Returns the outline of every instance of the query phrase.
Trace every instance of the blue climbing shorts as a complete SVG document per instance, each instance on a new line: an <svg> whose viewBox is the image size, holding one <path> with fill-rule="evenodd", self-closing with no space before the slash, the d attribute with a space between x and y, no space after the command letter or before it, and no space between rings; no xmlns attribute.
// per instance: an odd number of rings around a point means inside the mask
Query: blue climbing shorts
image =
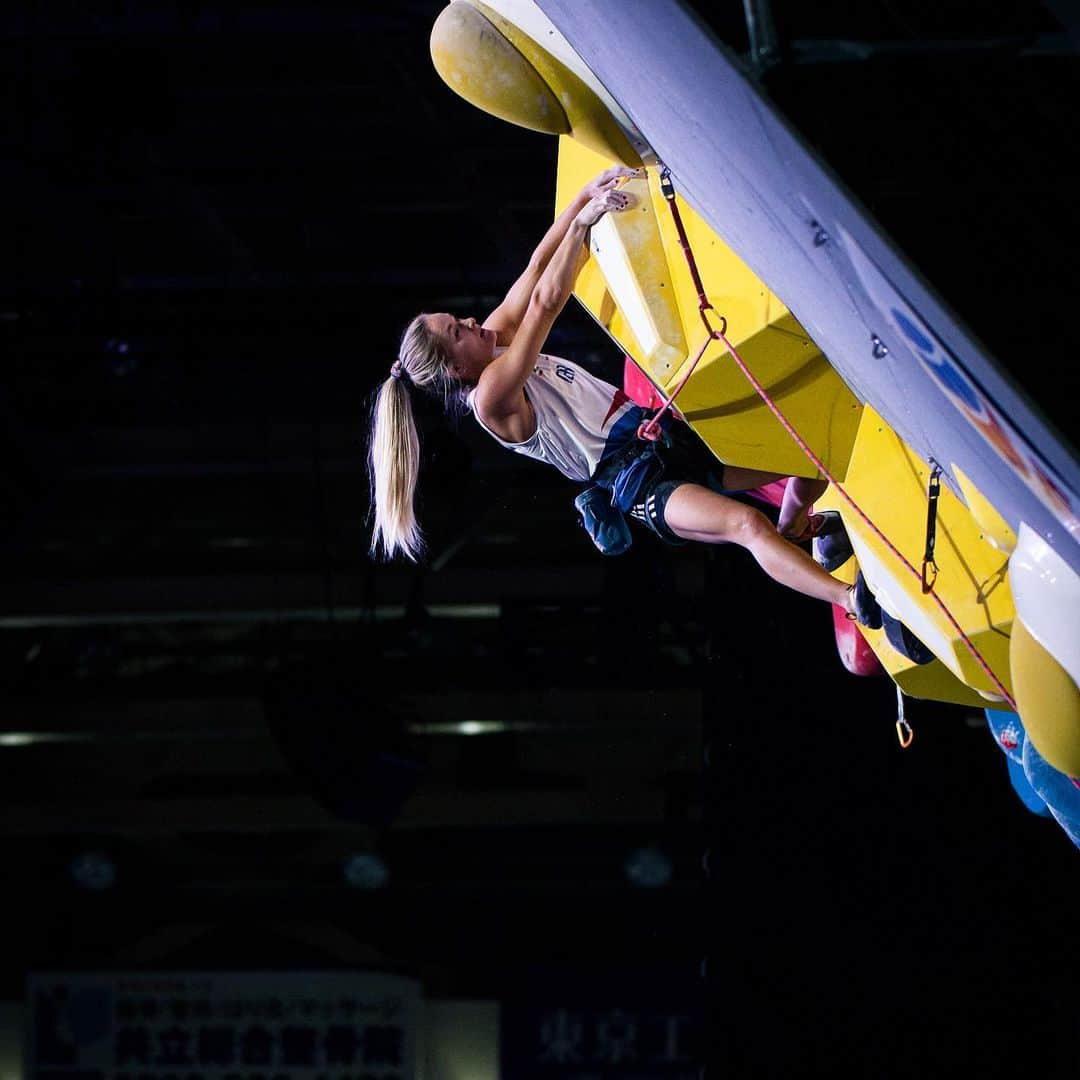
<svg viewBox="0 0 1080 1080"><path fill-rule="evenodd" d="M627 513L631 518L644 524L665 542L674 545L681 545L687 542L684 538L680 537L667 527L665 520L666 504L671 495L685 480L662 480L655 484L647 487L643 498L632 505Z"/></svg>
<svg viewBox="0 0 1080 1080"><path fill-rule="evenodd" d="M646 442L635 437L600 466L593 478L594 482L616 492L619 488L619 477L640 464L642 458L651 458L647 468L640 469L642 479L626 509L628 516L644 525L664 542L674 545L681 545L687 542L666 526L665 509L671 495L682 483L696 483L722 494L726 494L723 484L724 465L684 421L672 419L665 422L662 437L655 443Z"/></svg>

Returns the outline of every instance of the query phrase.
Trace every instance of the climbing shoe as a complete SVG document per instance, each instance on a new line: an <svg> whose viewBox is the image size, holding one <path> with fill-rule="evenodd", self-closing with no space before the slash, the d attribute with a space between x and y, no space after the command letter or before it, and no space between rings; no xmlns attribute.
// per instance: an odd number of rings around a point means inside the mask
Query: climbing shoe
<svg viewBox="0 0 1080 1080"><path fill-rule="evenodd" d="M910 660L919 665L923 665L931 662L936 658L934 653L911 631L901 622L882 609L881 616L887 638L893 648Z"/></svg>
<svg viewBox="0 0 1080 1080"><path fill-rule="evenodd" d="M590 485L575 498L574 505L579 515L579 522L586 531L599 551L606 555L618 555L623 553L632 545L632 537L629 526L622 511L612 504L610 493L600 486Z"/></svg>
<svg viewBox="0 0 1080 1080"><path fill-rule="evenodd" d="M854 611L847 614L849 618L870 629L879 629L883 626L882 610L873 594L870 590L860 569L857 575L854 585L847 587L853 592L854 604Z"/></svg>
<svg viewBox="0 0 1080 1080"><path fill-rule="evenodd" d="M844 565L854 552L839 513L835 511L824 511L818 516L824 519L814 533L812 543L812 552L814 560L830 573Z"/></svg>

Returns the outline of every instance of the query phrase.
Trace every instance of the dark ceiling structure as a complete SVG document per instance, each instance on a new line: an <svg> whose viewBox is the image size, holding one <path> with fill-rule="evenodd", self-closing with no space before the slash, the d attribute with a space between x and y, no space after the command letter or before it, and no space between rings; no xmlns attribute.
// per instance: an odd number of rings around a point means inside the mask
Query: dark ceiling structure
<svg viewBox="0 0 1080 1080"><path fill-rule="evenodd" d="M857 680L839 667L827 610L773 588L747 558L637 539L626 557L602 559L575 522L572 484L426 411L421 505L430 551L422 564L381 565L368 557L365 414L406 322L418 309L483 314L517 273L552 216L555 141L486 116L451 93L430 66L426 40L441 1L82 4L38 0L0 14L7 238L0 270L0 546L0 774L4 787L0 848L17 893L19 935L5 948L4 995L16 998L31 968L339 963L421 970L433 993L495 996L513 963L649 964L694 980L707 953L715 996L753 1033L767 1028L764 1010L814 1039L835 1006L849 1010L849 1046L884 1029L873 1003L881 985L949 1005L954 1022L975 1032L1005 1012L969 991L996 971L988 913L1001 912L997 945L1014 953L1009 978L1038 997L1051 1030L1068 985L1048 956L1075 943L1076 857L1058 830L1018 806L1000 755L978 720L946 707L908 703L920 744L903 756L892 741L892 685ZM963 3L726 3L695 9L1064 433L1074 432L1078 384L1067 335L1077 231L1075 157L1066 154L1080 68L1068 4L1014 3L975 14ZM619 382L623 354L578 310L568 310L548 345ZM625 861L640 849L663 852L671 879L664 888L634 888ZM343 868L354 853L377 854L391 870L387 890L351 888ZM837 998L815 997L794 972L827 966L838 956L851 972ZM79 889L70 868L86 852L106 856L117 873L112 889ZM755 964L787 954L789 976L766 987ZM949 1026L926 1020L922 1049Z"/></svg>

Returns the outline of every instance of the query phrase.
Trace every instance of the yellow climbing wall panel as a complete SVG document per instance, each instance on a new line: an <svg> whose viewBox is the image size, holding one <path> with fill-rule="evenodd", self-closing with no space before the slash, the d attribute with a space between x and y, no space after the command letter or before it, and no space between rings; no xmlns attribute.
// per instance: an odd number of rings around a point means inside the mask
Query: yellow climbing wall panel
<svg viewBox="0 0 1080 1080"><path fill-rule="evenodd" d="M976 691L998 692L931 595L922 593L922 584L834 488L830 488L815 508L839 510L851 540L858 563L879 600L931 648L940 661L920 669L891 649L880 630L865 635L887 670L911 696L994 706L994 701L957 692L955 680ZM942 484L938 505L935 558L938 569L934 590L1010 693L1009 638L1015 611L1007 574L1008 555L990 543L968 508ZM869 406L865 406L844 489L915 569L920 570L926 545L929 468Z"/></svg>
<svg viewBox="0 0 1080 1080"><path fill-rule="evenodd" d="M680 212L707 296L716 311L709 314L714 327L721 327L719 316L727 318L727 337L801 435L836 475L843 478L858 427L862 406L784 305L681 198ZM718 341L712 342L677 400L680 411L723 462L792 475L815 476L817 471L761 400ZM652 213L661 237L665 266L646 271L661 278L671 296L660 302L677 313L690 361L707 338L697 296L669 208L660 191L657 169L648 169L650 204L629 212ZM672 391L684 373L685 365L673 365L668 371L653 371L634 336L629 321L610 294L598 261L593 258L581 273L575 295L612 337L665 392ZM581 186L612 162L566 135L560 138L556 212L562 209Z"/></svg>

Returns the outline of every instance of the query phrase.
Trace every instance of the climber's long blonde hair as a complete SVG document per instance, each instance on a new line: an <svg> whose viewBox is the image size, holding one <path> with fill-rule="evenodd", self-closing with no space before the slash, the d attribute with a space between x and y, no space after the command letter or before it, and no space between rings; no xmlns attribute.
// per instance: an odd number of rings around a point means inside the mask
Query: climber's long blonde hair
<svg viewBox="0 0 1080 1080"><path fill-rule="evenodd" d="M393 374L382 383L377 392L371 414L368 460L373 526L370 553L388 560L400 553L415 563L424 550L423 535L414 510L414 501L420 466L420 442L411 397L411 386L439 396L448 412L460 412L468 388L446 370L445 358L436 336L428 327L425 314L420 314L410 322L403 335Z"/></svg>

